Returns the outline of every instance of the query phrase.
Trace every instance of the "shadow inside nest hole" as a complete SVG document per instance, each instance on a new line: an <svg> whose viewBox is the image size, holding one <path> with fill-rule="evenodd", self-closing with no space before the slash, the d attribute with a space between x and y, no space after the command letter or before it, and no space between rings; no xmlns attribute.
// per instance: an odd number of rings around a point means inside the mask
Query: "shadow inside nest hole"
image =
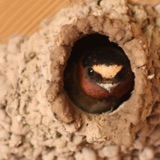
<svg viewBox="0 0 160 160"><path fill-rule="evenodd" d="M134 86L134 74L131 69L130 62L128 58L122 48L117 45L116 43L110 42L107 36L96 33L87 35L80 39L76 41L73 47L64 72L64 88L72 102L78 107L84 111L89 113L100 114L104 112L112 112L118 108L123 102L129 99L133 90Z"/></svg>

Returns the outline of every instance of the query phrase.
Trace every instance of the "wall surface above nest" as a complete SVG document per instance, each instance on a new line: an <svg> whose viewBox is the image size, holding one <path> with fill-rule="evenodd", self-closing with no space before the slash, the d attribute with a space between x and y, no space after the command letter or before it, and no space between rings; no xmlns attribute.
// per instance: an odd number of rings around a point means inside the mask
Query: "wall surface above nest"
<svg viewBox="0 0 160 160"><path fill-rule="evenodd" d="M39 31L28 38L19 37L15 37L10 40L7 45L0 45L1 58L0 63L0 82L1 86L0 95L0 160L17 159L49 160L56 159L60 160L65 159L75 160L86 159L100 160L101 159L138 159L142 160L153 159L158 160L160 152L160 137L159 133L160 129L160 99L159 95L160 77L158 74L160 70L159 56L160 42L160 20L158 10L160 3L154 6L146 5L133 5L124 0L112 1L108 0L92 1L78 4L69 8L63 9L55 16L43 22ZM104 54L104 52L98 53L103 55L101 59L104 63L109 59L105 67L99 68L97 54L92 54L87 57L88 51L82 57L78 57L74 52L74 48L76 43L84 38L96 34L107 37L105 51L110 47L110 50L115 52L109 56ZM130 94L125 100L118 104L118 108L110 109L110 112L103 111L99 113L85 110L85 107L90 107L90 101L84 108L77 105L72 98L72 95L79 94L77 100L86 102L88 97L82 98L83 92L91 96L95 98L101 91L106 95L113 93L109 98L113 99L113 95L121 99L126 92ZM71 60L74 56L82 61L82 68L90 69L89 73L92 77L82 84L82 92L78 92L72 85L74 81L70 80L66 83L67 76L70 76L71 71L78 71L79 61L72 65ZM99 85L105 89L99 91L96 86L97 91L88 92L88 88L83 87L85 83L89 83L89 86ZM84 57L90 58L96 61L91 65L90 61L85 61ZM96 39L96 45L90 47L90 51L101 41ZM125 87L120 87L117 92L116 88L121 84L125 84ZM81 52L81 49L85 49L89 46L85 44L87 46L78 49L77 52ZM93 79L93 74L96 70L97 77ZM74 91L71 96L69 90L71 87ZM95 103L102 103L99 99ZM114 88L112 92L108 87ZM83 80L86 80L87 76L85 75ZM66 84L72 86L67 88ZM91 41L95 41L92 36ZM82 83L77 83L76 87Z"/></svg>

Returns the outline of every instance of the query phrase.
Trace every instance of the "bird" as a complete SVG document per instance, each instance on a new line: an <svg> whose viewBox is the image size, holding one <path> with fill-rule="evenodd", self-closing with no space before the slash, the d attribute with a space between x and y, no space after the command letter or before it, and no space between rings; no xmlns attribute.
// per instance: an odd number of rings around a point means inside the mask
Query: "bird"
<svg viewBox="0 0 160 160"><path fill-rule="evenodd" d="M67 91L68 95L74 104L84 111L89 113L100 114L106 112L111 112L118 108L120 104L129 98L134 86L134 75L131 69L130 62L124 51L115 45L110 45L101 45L87 48L81 52L77 58L71 58L68 63L67 68L65 74L65 78L64 82L65 86L65 90Z"/></svg>

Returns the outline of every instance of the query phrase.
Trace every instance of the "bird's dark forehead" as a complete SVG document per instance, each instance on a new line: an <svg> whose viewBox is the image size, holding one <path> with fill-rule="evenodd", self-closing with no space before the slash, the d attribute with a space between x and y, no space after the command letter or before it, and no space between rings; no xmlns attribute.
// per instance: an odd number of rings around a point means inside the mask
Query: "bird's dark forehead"
<svg viewBox="0 0 160 160"><path fill-rule="evenodd" d="M105 46L103 47L99 47L90 49L84 52L83 59L82 58L82 63L84 67L96 65L94 64L104 64L108 66L109 65L117 64L118 65L129 65L129 61L123 50L120 50L116 48L113 48Z"/></svg>

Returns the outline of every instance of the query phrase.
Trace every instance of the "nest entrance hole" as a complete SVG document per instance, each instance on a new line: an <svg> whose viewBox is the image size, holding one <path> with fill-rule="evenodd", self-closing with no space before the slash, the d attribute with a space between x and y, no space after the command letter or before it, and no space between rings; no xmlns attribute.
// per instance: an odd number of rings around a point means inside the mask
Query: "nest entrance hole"
<svg viewBox="0 0 160 160"><path fill-rule="evenodd" d="M111 112L117 109L121 104L129 99L133 90L134 86L134 81L130 89L119 101L116 106L112 107L109 109L99 109L101 110L95 109L86 109L91 107L86 105L87 104L95 105L93 104L97 102L93 100L93 102L89 102L85 104L85 101L88 99L84 97L85 92L84 94L79 85L78 79L81 77L78 77L78 66L80 61L83 56L83 53L86 53L86 51L91 49L95 49L98 47L104 46L108 46L113 47L124 53L125 57L128 59L128 63L130 64L129 60L122 48L117 45L116 43L110 42L108 37L107 36L96 33L88 35L87 35L83 37L75 42L73 47L69 58L67 64L66 68L64 72L64 88L66 91L69 97L73 103L74 104L81 109L86 112L98 114L97 113L109 112L107 111ZM133 72L132 73L134 76Z"/></svg>

